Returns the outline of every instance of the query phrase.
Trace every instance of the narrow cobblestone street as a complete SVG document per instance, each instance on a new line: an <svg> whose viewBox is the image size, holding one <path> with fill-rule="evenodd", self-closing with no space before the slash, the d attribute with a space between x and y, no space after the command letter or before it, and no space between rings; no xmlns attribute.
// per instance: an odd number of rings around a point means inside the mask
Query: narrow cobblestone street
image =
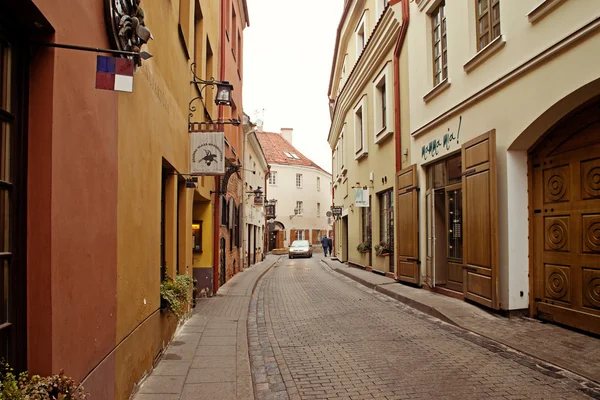
<svg viewBox="0 0 600 400"><path fill-rule="evenodd" d="M583 399L598 398L597 386L578 376L517 352L509 348L431 317L365 287L335 272L319 261L322 256L316 255L311 259L289 259L282 257L260 280L252 297L248 322L249 346L255 394L257 399L450 399Z"/></svg>

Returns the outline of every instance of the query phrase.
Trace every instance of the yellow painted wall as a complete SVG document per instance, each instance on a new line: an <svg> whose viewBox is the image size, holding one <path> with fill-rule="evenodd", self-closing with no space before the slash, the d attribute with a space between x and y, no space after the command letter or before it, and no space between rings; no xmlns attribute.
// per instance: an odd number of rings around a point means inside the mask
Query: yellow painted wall
<svg viewBox="0 0 600 400"><path fill-rule="evenodd" d="M117 271L117 321L116 344L121 343L115 358L116 371L130 371L126 374L117 373L120 377L116 383L117 398L127 398L136 381L152 367L152 360L173 335L173 320L163 321L168 315L160 312L160 284L161 182L163 165L170 165L176 173L185 174L189 169L188 103L196 90L191 86L190 55L179 34L180 12L179 1L143 3L148 28L152 31L154 38L145 48L155 57L147 61L136 71L134 79L134 92L117 94L119 104L118 234ZM194 190L182 187L182 178L175 174L168 177L166 187L165 212L167 273L173 277L177 271L192 275L192 215ZM216 5L209 4L204 15L208 34L213 36L215 59L218 53L218 10ZM204 211L205 243L202 263L211 263L212 251L212 208L209 203ZM214 178L206 177L196 190L203 198L210 199L210 191L214 189ZM179 230L176 225L179 211ZM194 1L191 5L192 18Z"/></svg>

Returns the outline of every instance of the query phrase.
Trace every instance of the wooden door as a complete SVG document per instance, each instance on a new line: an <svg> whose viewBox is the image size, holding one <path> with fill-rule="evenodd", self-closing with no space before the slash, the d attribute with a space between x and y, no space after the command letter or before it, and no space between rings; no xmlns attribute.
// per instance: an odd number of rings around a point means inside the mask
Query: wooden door
<svg viewBox="0 0 600 400"><path fill-rule="evenodd" d="M537 317L595 333L600 335L600 115L598 111L599 101L595 105L575 114L563 121L537 146L530 158L532 174L531 198L533 205L531 212L532 225L533 311Z"/></svg>
<svg viewBox="0 0 600 400"><path fill-rule="evenodd" d="M284 231L277 231L276 234L276 248L279 249L283 249L284 247Z"/></svg>
<svg viewBox="0 0 600 400"><path fill-rule="evenodd" d="M494 309L499 309L498 282L498 221L497 198L497 180L495 130L493 130L462 144L463 229L463 249L464 253L463 264L463 289L465 298L479 303Z"/></svg>
<svg viewBox="0 0 600 400"><path fill-rule="evenodd" d="M416 284L420 284L420 269L418 233L418 182L416 164L412 165L396 173L397 193L396 236L398 245L397 260L397 280Z"/></svg>
<svg viewBox="0 0 600 400"><path fill-rule="evenodd" d="M434 203L433 189L429 189L426 193L426 234L427 238L426 247L426 270L425 274L426 284L433 288L434 284L434 271L433 267L434 263L434 254L433 250L434 244L434 229L433 215Z"/></svg>

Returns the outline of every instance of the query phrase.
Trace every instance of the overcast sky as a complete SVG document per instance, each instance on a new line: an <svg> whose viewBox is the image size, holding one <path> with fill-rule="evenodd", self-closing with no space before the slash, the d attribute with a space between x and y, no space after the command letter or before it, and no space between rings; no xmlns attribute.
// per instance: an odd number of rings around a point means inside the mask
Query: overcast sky
<svg viewBox="0 0 600 400"><path fill-rule="evenodd" d="M264 122L263 131L280 132L280 128L293 128L293 145L301 152L327 171L331 172L331 151L327 142L330 121L327 96L336 31L343 8L343 0L247 0L250 25L244 32L244 112L248 114L253 122L261 118Z"/></svg>

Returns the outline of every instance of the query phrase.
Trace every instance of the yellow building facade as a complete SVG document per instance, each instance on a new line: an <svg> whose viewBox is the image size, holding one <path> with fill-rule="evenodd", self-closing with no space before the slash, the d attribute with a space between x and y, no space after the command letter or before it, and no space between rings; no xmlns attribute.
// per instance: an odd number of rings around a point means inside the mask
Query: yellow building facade
<svg viewBox="0 0 600 400"><path fill-rule="evenodd" d="M396 159L397 149L404 141L408 144L408 103L407 99L408 77L408 59L400 38L406 33L404 24L402 1L347 1L338 29L329 90L330 106L332 121L328 139L332 152L333 166L333 205L342 208L342 215L336 218L334 248L335 256L342 261L377 271L396 278L394 213L395 207L395 178L397 170L409 164L410 152L407 146L402 159ZM368 207L358 207L355 203L355 189L368 190ZM387 251L377 252L375 248L383 242L389 247Z"/></svg>

